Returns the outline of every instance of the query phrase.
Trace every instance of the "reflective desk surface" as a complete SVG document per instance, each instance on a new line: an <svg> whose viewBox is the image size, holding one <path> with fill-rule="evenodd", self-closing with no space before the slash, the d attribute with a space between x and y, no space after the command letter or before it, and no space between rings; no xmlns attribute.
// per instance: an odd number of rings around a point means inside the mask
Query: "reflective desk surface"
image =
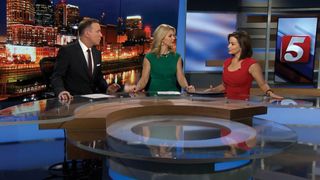
<svg viewBox="0 0 320 180"><path fill-rule="evenodd" d="M184 99L188 101L223 101L226 105L235 102L240 102L237 100L224 99L220 94L216 95L205 95L183 94L180 96L159 96L153 95L151 96L147 93L119 93L113 98L103 98L99 99L87 98L79 96L75 96L71 101L61 101L56 98L33 101L10 107L0 110L0 125L29 124L39 124L63 122L73 120L77 109L85 105L87 106L96 103L106 103L125 100L131 99L151 99L155 100L174 99ZM288 97L282 100L269 99L263 96L251 96L250 98L246 103L266 106L271 107L288 108L309 108L314 109L320 107L320 97Z"/></svg>
<svg viewBox="0 0 320 180"><path fill-rule="evenodd" d="M150 96L146 93L131 94L121 93L112 98L93 99L79 96L68 102L63 102L56 99L49 99L30 102L0 110L0 125L31 124L40 124L40 129L57 129L62 128L67 129L67 137L70 143L83 150L102 155L128 159L174 163L203 163L244 159L250 159L266 157L282 151L289 147L297 141L296 133L284 125L266 120L256 119L248 125L241 123L242 116L234 121L217 117L212 117L204 112L199 113L199 109L215 106L223 107L231 111L250 107L249 112L255 111L259 114L265 114L255 107L302 107L317 108L318 100L309 98L299 99L286 99L278 101L256 96L247 101L230 100L214 95L185 94L178 96ZM156 104L160 104L156 109L168 108L162 112L149 108ZM208 111L217 111L216 114L224 114L221 109L208 109ZM142 108L148 110L143 111L137 108L137 104ZM97 120L104 122L94 126ZM234 111L238 114L245 114L241 111ZM74 125L67 125L74 122L79 122ZM182 105L182 109L174 109ZM116 109L111 112L106 112L111 109ZM189 109L185 104L190 105ZM132 111L122 111L128 109Z"/></svg>

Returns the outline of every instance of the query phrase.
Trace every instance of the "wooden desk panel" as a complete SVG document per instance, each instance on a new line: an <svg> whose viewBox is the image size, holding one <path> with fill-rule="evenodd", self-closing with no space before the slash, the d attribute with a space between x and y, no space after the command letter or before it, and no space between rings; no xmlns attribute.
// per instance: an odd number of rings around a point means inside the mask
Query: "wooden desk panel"
<svg viewBox="0 0 320 180"><path fill-rule="evenodd" d="M263 105L256 105L243 101L227 100L223 98L219 98L210 101L204 100L172 99L134 99L126 101L126 100L103 103L92 104L78 109L75 113L75 118L74 120L61 123L54 123L41 125L42 128L55 128L78 129L93 129L106 128L106 125L118 120L135 117L153 115L191 115L221 118L242 122L246 124L251 124L250 119L255 115L267 113L267 107Z"/></svg>

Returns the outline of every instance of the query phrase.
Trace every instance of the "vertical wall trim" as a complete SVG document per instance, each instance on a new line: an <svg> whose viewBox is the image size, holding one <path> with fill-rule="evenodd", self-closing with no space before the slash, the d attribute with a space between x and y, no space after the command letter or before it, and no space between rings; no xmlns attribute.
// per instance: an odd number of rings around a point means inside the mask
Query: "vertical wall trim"
<svg viewBox="0 0 320 180"><path fill-rule="evenodd" d="M317 74L318 74L317 83L317 89L320 89L320 56L318 60L319 61L318 65L318 69ZM315 53L316 53L316 52L315 51Z"/></svg>
<svg viewBox="0 0 320 180"><path fill-rule="evenodd" d="M187 4L187 0L179 0L179 8L178 19L177 36L177 51L181 56L182 60L185 61L185 53L186 29L186 20Z"/></svg>
<svg viewBox="0 0 320 180"><path fill-rule="evenodd" d="M268 4L267 8L268 8L267 16L266 37L266 41L265 58L265 79L268 83L269 67L269 59L270 43L270 29L272 8L272 0L268 0Z"/></svg>

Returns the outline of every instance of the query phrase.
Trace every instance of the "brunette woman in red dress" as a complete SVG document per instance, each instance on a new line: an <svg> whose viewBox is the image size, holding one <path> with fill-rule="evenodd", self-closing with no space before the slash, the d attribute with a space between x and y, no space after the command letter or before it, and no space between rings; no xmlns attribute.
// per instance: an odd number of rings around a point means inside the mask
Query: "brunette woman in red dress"
<svg viewBox="0 0 320 180"><path fill-rule="evenodd" d="M238 31L232 33L228 35L228 42L229 40L228 49L228 53L233 55L225 61L223 65L223 72L222 77L223 83L215 87L209 86L211 87L205 91L210 92L225 92L228 99L237 99L244 100L248 99L250 94L250 89L254 78L263 92L269 97L278 99L282 99L283 97L276 95L271 89L267 83L264 79L261 68L257 61L252 58L252 49L250 40L250 36L244 31Z"/></svg>

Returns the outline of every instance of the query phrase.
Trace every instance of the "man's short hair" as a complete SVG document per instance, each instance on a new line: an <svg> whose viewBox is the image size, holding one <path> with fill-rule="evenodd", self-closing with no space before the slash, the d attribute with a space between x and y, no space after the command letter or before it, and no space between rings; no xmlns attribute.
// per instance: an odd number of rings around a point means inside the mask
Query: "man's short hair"
<svg viewBox="0 0 320 180"><path fill-rule="evenodd" d="M90 27L92 25L90 24L97 23L99 24L99 21L96 19L90 18L86 18L84 19L79 23L78 30L79 36L83 35L84 32L86 28Z"/></svg>

